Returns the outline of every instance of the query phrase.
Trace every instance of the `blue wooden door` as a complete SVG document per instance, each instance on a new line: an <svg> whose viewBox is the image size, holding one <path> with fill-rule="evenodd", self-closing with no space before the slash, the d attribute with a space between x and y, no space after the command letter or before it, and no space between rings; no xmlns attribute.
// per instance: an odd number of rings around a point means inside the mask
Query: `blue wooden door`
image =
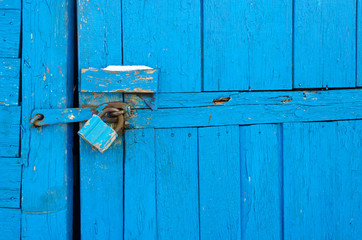
<svg viewBox="0 0 362 240"><path fill-rule="evenodd" d="M21 106L19 99L20 79L21 57L20 45L21 25L21 1L6 1L0 1L0 226L1 230L0 239L4 237L10 239L15 239L20 237L21 220L21 175L20 142Z"/></svg>
<svg viewBox="0 0 362 240"><path fill-rule="evenodd" d="M124 101L132 105L135 113L129 120L128 128L104 154L96 152L84 141L80 140L81 239L359 239L362 233L362 95L360 74L361 40L361 7L356 0L345 1L287 0L239 1L193 0L171 1L116 0L98 1L78 0L78 49L79 77L88 68L102 69L110 65L144 65L160 69L157 94L133 94L121 89L109 92L95 88L82 91L84 78L80 78L79 99L81 105L95 105L115 101Z"/></svg>

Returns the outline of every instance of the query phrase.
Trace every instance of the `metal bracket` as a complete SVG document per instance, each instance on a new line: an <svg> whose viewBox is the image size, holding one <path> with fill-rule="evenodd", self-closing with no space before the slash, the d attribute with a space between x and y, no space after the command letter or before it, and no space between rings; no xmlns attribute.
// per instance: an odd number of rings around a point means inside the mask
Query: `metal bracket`
<svg viewBox="0 0 362 240"><path fill-rule="evenodd" d="M31 126L36 127L40 127L48 125L61 124L73 123L86 121L90 119L94 114L97 115L106 107L107 103L97 106L90 106L79 108L75 108L53 109L35 109L32 113L32 117L30 122Z"/></svg>

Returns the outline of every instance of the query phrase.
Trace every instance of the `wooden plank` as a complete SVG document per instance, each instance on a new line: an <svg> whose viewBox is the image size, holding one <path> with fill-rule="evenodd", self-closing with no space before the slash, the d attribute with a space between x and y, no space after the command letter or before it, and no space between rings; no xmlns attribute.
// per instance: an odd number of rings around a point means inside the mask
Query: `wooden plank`
<svg viewBox="0 0 362 240"><path fill-rule="evenodd" d="M362 121L344 121L346 122L303 123L285 124L283 128L284 144L283 148L284 156L284 223L285 239L292 239L296 236L301 238L316 239L357 239L361 236L362 212L360 205L362 198L362 166L361 162L362 146L361 136L362 132Z"/></svg>
<svg viewBox="0 0 362 240"><path fill-rule="evenodd" d="M19 57L20 42L21 20L21 10L8 10L0 9L0 40L1 44L0 51L0 57L17 58Z"/></svg>
<svg viewBox="0 0 362 240"><path fill-rule="evenodd" d="M123 234L123 190L123 146L121 138L118 138L114 144L102 155L94 152L86 142L80 140L80 176L81 180L80 184L81 192L80 216L81 220L81 238L86 240L91 239L113 239L122 238ZM77 13L78 27L78 56L79 76L82 68L104 68L110 65L122 65L122 50L121 1L117 0L104 0L96 1L80 0L78 3ZM79 101L81 105L96 105L105 103L107 101L123 101L123 94L119 93L109 93L105 94L91 93L79 93Z"/></svg>
<svg viewBox="0 0 362 240"><path fill-rule="evenodd" d="M0 58L0 105L7 105L5 106L14 105L18 105L19 97L19 91L20 69L20 59L14 59Z"/></svg>
<svg viewBox="0 0 362 240"><path fill-rule="evenodd" d="M157 185L156 189L157 193L157 235L158 239L199 239L199 217L198 194L198 177L197 154L197 129L162 129L156 130L156 181Z"/></svg>
<svg viewBox="0 0 362 240"><path fill-rule="evenodd" d="M282 201L282 144L283 146L281 126L275 125L255 125L253 126L246 126L240 127L240 145L241 167L241 196L242 202L241 207L242 239L282 239L282 220L283 216Z"/></svg>
<svg viewBox="0 0 362 240"><path fill-rule="evenodd" d="M79 0L77 9L78 15L78 51L79 69L92 67L95 68L103 68L112 65L122 65L122 49L121 32L122 28L121 23L121 1L117 0L101 0L95 1Z"/></svg>
<svg viewBox="0 0 362 240"><path fill-rule="evenodd" d="M19 9L20 11L21 7L21 0L0 0L0 9Z"/></svg>
<svg viewBox="0 0 362 240"><path fill-rule="evenodd" d="M14 209L0 208L0 218L1 234L1 238L4 239L20 239L21 237L20 233L21 227L21 213L20 209Z"/></svg>
<svg viewBox="0 0 362 240"><path fill-rule="evenodd" d="M259 90L292 89L292 1L288 0L277 1L265 0L256 2L251 0L243 1L234 0L230 1L206 0L204 2L204 77L204 90L208 91L227 90Z"/></svg>
<svg viewBox="0 0 362 240"><path fill-rule="evenodd" d="M158 69L142 70L133 71L113 72L96 69L81 69L80 92L135 92L150 93L157 92L158 80Z"/></svg>
<svg viewBox="0 0 362 240"><path fill-rule="evenodd" d="M357 86L362 86L362 1L360 0L358 0L357 3L357 46L357 64L356 62L357 70Z"/></svg>
<svg viewBox="0 0 362 240"><path fill-rule="evenodd" d="M32 110L36 108L65 108L73 105L74 55L76 51L74 47L74 15L75 11L73 1L67 0L52 1L40 0L24 1L22 12L23 23L22 42L22 129L21 156L24 164L22 179L22 239L72 239L73 225L73 151L73 134L72 125L57 125L44 127L39 129L31 128L29 124Z"/></svg>
<svg viewBox="0 0 362 240"><path fill-rule="evenodd" d="M305 105L311 105L315 106L340 102L347 104L351 104L358 101L362 92L361 90L332 90L328 91L292 91L256 92L213 92L191 93L161 93L156 95L157 99L156 103L158 108L183 108L192 107L219 106L258 105L277 105L282 106L286 104ZM129 98L136 108L141 108L142 103L134 102Z"/></svg>
<svg viewBox="0 0 362 240"><path fill-rule="evenodd" d="M241 239L241 196L240 159L239 130L238 126L225 126L227 127L203 128L199 128L199 166L200 226L200 233L201 239Z"/></svg>
<svg viewBox="0 0 362 240"><path fill-rule="evenodd" d="M21 170L20 159L16 158L0 158L0 207L15 208L20 208L20 198L21 176Z"/></svg>
<svg viewBox="0 0 362 240"><path fill-rule="evenodd" d="M155 154L155 137L153 129L147 129L143 130L130 130L125 132L125 159L124 206L124 239L144 239L146 240L157 239L156 218L156 197Z"/></svg>
<svg viewBox="0 0 362 240"><path fill-rule="evenodd" d="M295 2L294 66L294 88L326 88L349 87L355 87L356 49L356 0L344 1L345 0L324 1L304 0Z"/></svg>
<svg viewBox="0 0 362 240"><path fill-rule="evenodd" d="M82 239L114 239L123 237L123 169L123 145L124 139L119 136L112 145L106 152L102 154L92 148L88 143L81 139L80 142L80 195L81 199L80 203L81 233ZM97 104L104 103L105 98L102 94L99 98L91 93L89 98L80 96L80 104ZM107 100L111 101L122 100L122 93L108 93ZM84 93L80 93L82 96Z"/></svg>
<svg viewBox="0 0 362 240"><path fill-rule="evenodd" d="M1 128L0 129L0 157L19 157L20 127L21 107L14 106L8 107L4 106L0 106L0 124Z"/></svg>
<svg viewBox="0 0 362 240"><path fill-rule="evenodd" d="M218 105L210 107L200 107L161 109L154 111L146 109L137 110L132 118L128 120L130 128L160 128L210 126L255 124L266 123L302 122L313 121L321 121L362 119L362 90L339 90L337 91L315 92L310 93L306 92L286 92L270 93L264 92L257 96L261 97L256 102L253 98L254 95L250 93L250 97L240 99L241 103L235 102L236 106L228 105ZM276 99L274 94L279 94Z"/></svg>
<svg viewBox="0 0 362 240"><path fill-rule="evenodd" d="M124 64L134 65L143 64L151 67L160 69L159 92L199 92L201 89L201 37L200 0L187 0L177 3L170 1L139 1L127 0L122 2L123 36Z"/></svg>

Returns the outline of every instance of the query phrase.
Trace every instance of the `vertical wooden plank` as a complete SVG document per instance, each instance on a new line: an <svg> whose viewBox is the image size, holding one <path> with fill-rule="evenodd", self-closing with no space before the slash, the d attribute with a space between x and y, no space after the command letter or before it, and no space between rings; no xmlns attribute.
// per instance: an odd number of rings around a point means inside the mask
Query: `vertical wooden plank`
<svg viewBox="0 0 362 240"><path fill-rule="evenodd" d="M345 122L297 123L284 125L284 173L285 239L305 238L314 239L358 239L362 233L362 210L360 205L362 200L362 164L360 160L362 153L362 143L361 139L362 121L344 121Z"/></svg>
<svg viewBox="0 0 362 240"><path fill-rule="evenodd" d="M269 0L255 1L250 0L244 1L234 0L230 1L204 0L204 82L204 88L206 91L229 90L257 90L292 89L292 1L288 0L276 1Z"/></svg>
<svg viewBox="0 0 362 240"><path fill-rule="evenodd" d="M82 239L122 239L123 233L123 142L119 136L112 145L106 152L102 154L92 148L89 144L82 140L80 144L80 181L81 191L80 195L81 199L81 235Z"/></svg>
<svg viewBox="0 0 362 240"><path fill-rule="evenodd" d="M80 142L80 169L81 207L80 211L81 215L81 235L82 239L123 239L123 146L122 139L118 138L111 148L103 154L94 151L87 143L82 140ZM79 69L92 67L95 68L101 68L111 65L118 65L122 64L121 14L121 1L117 0L107 0L95 1L79 0L77 12L78 14L78 39L79 53L78 58L79 64ZM80 104L102 104L108 101L122 101L123 97L120 93L109 94L85 93L79 93Z"/></svg>
<svg viewBox="0 0 362 240"><path fill-rule="evenodd" d="M222 127L199 128L199 163L200 205L200 233L201 239L241 239L241 206L240 165L239 126L228 126Z"/></svg>
<svg viewBox="0 0 362 240"><path fill-rule="evenodd" d="M67 0L52 1L40 0L26 1L23 5L23 23L22 76L22 139L21 156L25 164L22 176L22 237L28 239L72 239L72 230L73 178L72 145L73 133L71 125L61 125L47 126L39 129L31 128L29 123L32 110L36 108L66 108L72 106L73 100L74 62L74 6L73 1Z"/></svg>
<svg viewBox="0 0 362 240"><path fill-rule="evenodd" d="M324 1L308 0L295 0L294 49L294 88L320 88L355 87L356 49L356 0L351 0L347 1L343 0Z"/></svg>
<svg viewBox="0 0 362 240"><path fill-rule="evenodd" d="M118 137L109 149L102 154L92 148L88 143L80 139L80 192L81 235L82 239L123 239L123 141L122 137ZM122 101L122 93L103 94L89 93L80 93L80 105L92 104L97 105L109 101Z"/></svg>
<svg viewBox="0 0 362 240"><path fill-rule="evenodd" d="M19 209L14 209L0 208L0 218L1 234L0 238L3 239L21 239L20 231L21 229L21 210Z"/></svg>
<svg viewBox="0 0 362 240"><path fill-rule="evenodd" d="M198 177L197 154L197 129L193 128L178 129L162 129L156 130L156 180L157 184L156 188L157 194L157 233L158 239L199 239L199 220L198 197Z"/></svg>
<svg viewBox="0 0 362 240"><path fill-rule="evenodd" d="M201 57L200 0L186 0L177 2L164 0L160 1L126 0L122 2L123 10L123 39L124 63L130 65L146 65L156 68L160 68L159 85L159 91L164 92L199 92L201 89Z"/></svg>
<svg viewBox="0 0 362 240"><path fill-rule="evenodd" d="M357 69L357 86L362 86L362 2L361 0L357 0L357 43L357 65L356 63Z"/></svg>
<svg viewBox="0 0 362 240"><path fill-rule="evenodd" d="M242 234L242 239L282 239L282 145L282 133L280 125L254 125L252 126L244 126L240 127L241 175L241 190L242 208L241 212Z"/></svg>
<svg viewBox="0 0 362 240"><path fill-rule="evenodd" d="M121 25L121 0L100 0L96 1L82 0L78 0L78 6L77 10L78 14L78 48L79 68L103 68L109 65L118 65L122 64L122 56Z"/></svg>
<svg viewBox="0 0 362 240"><path fill-rule="evenodd" d="M157 238L156 219L156 203L155 160L155 137L153 129L139 129L135 130L129 130L125 132L125 174L124 217L124 239L142 239L149 240Z"/></svg>

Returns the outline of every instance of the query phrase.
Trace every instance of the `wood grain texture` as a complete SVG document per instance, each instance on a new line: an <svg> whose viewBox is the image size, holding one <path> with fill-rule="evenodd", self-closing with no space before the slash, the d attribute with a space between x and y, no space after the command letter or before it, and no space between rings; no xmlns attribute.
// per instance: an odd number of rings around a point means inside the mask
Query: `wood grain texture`
<svg viewBox="0 0 362 240"><path fill-rule="evenodd" d="M295 3L295 13L294 54L294 88L324 88L355 87L356 49L356 0L351 0L347 1L341 0L326 1L304 0L297 0Z"/></svg>
<svg viewBox="0 0 362 240"><path fill-rule="evenodd" d="M27 239L72 239L73 199L73 174L72 145L73 133L71 125L55 125L38 129L30 128L30 118L32 110L36 108L64 108L72 106L73 102L74 58L75 49L74 44L74 1L66 0L52 1L38 0L24 1L22 14L24 23L23 27L22 52L22 149L21 156L24 164L22 179L22 238Z"/></svg>
<svg viewBox="0 0 362 240"><path fill-rule="evenodd" d="M81 221L81 235L82 239L115 239L123 236L123 145L124 139L119 136L112 145L106 152L102 154L95 150L84 140L80 140L80 171ZM85 93L80 93L80 104L100 104L105 102L102 94L100 98L94 97L93 93L90 98L81 96ZM107 99L111 101L118 101L122 100L122 93L108 93Z"/></svg>
<svg viewBox="0 0 362 240"><path fill-rule="evenodd" d="M20 159L16 158L0 158L0 207L13 208L20 208L20 199L21 177L21 170Z"/></svg>
<svg viewBox="0 0 362 240"><path fill-rule="evenodd" d="M122 4L124 64L133 65L143 64L155 68L160 68L159 92L197 92L201 90L201 59L200 0L187 0L180 2L164 1L143 1L125 0Z"/></svg>
<svg viewBox="0 0 362 240"><path fill-rule="evenodd" d="M234 0L230 1L204 0L204 88L206 91L239 90L259 90L292 89L292 1L284 0L276 2L271 0L254 1L250 0L244 1L240 1Z"/></svg>
<svg viewBox="0 0 362 240"><path fill-rule="evenodd" d="M160 128L210 126L255 124L266 123L301 122L312 121L326 121L337 120L362 119L362 90L340 90L320 92L265 92L241 95L241 98L233 103L235 105L220 105L200 107L159 109L155 111L144 109L137 110L134 117L128 120L131 128Z"/></svg>
<svg viewBox="0 0 362 240"><path fill-rule="evenodd" d="M199 220L198 197L198 177L197 154L197 129L156 129L156 174L157 210L157 235L158 239L199 239Z"/></svg>
<svg viewBox="0 0 362 240"><path fill-rule="evenodd" d="M8 107L0 105L0 144L0 157L19 157L20 129L21 111L21 107L14 106Z"/></svg>
<svg viewBox="0 0 362 240"><path fill-rule="evenodd" d="M15 58L19 57L20 42L21 24L21 10L14 10L0 9L0 57Z"/></svg>
<svg viewBox="0 0 362 240"><path fill-rule="evenodd" d="M21 0L0 0L0 9L16 9L20 10L21 8Z"/></svg>
<svg viewBox="0 0 362 240"><path fill-rule="evenodd" d="M91 239L113 239L122 238L123 234L123 173L124 169L123 158L123 139L119 137L115 142L103 155L92 150L88 143L80 140L80 173L81 203L80 207L81 219L81 238L86 240ZM122 65L121 16L121 1L115 0L108 0L94 1L80 0L78 3L77 15L78 25L78 70L80 76L82 68L102 68L112 65ZM81 105L87 105L91 104L96 105L105 103L107 101L122 101L124 96L120 93L110 93L106 94L90 93L79 93L79 101Z"/></svg>
<svg viewBox="0 0 362 240"><path fill-rule="evenodd" d="M219 107L224 106L253 105L272 105L281 106L293 104L303 106L322 106L328 104L335 104L339 102L347 105L359 102L362 94L362 90L331 90L327 91L280 91L270 92L213 92L191 93L161 93L156 95L156 103L158 108L178 108L214 106ZM140 103L135 102L134 105L137 108L142 108Z"/></svg>
<svg viewBox="0 0 362 240"><path fill-rule="evenodd" d="M20 235L21 227L21 210L19 209L14 209L0 208L0 218L1 234L0 238L5 240L6 239L12 239L16 240L21 238L21 233Z"/></svg>
<svg viewBox="0 0 362 240"><path fill-rule="evenodd" d="M282 205L282 148L283 144L282 140L282 131L280 125L254 125L252 126L244 126L240 127L240 148L241 170L241 198L242 204L241 217L242 235L241 239L282 239L282 220L283 216Z"/></svg>
<svg viewBox="0 0 362 240"><path fill-rule="evenodd" d="M5 106L14 105L18 105L19 99L19 92L20 70L20 59L19 59L0 58L0 105L7 105Z"/></svg>
<svg viewBox="0 0 362 240"><path fill-rule="evenodd" d="M312 239L357 239L362 235L361 223L362 211L361 207L362 195L362 166L361 162L362 146L361 136L362 132L362 121L345 121L343 122L307 123L284 124L283 128L284 144L283 150L284 154L284 206L285 239L307 238Z"/></svg>
<svg viewBox="0 0 362 240"><path fill-rule="evenodd" d="M122 72L114 72L106 71L98 69L81 69L80 90L82 92L137 92L150 93L157 92L158 80L158 69L146 70L142 70Z"/></svg>
<svg viewBox="0 0 362 240"><path fill-rule="evenodd" d="M357 0L357 43L357 64L356 62L357 70L357 77L356 75L357 81L357 86L362 86L362 2L361 0Z"/></svg>
<svg viewBox="0 0 362 240"><path fill-rule="evenodd" d="M241 198L240 157L239 130L239 126L224 126L226 127L204 128L199 128L199 167L200 225L200 233L201 239L241 239Z"/></svg>
<svg viewBox="0 0 362 240"><path fill-rule="evenodd" d="M78 50L79 70L83 68L103 68L112 65L120 65L122 64L121 19L121 1L117 0L101 0L95 1L79 0L77 9L78 15Z"/></svg>
<svg viewBox="0 0 362 240"><path fill-rule="evenodd" d="M125 132L125 167L124 185L125 189L124 200L124 239L144 239L146 240L157 239L156 212L156 183L155 168L156 164L155 153L155 134L153 129L147 129L143 130L130 130Z"/></svg>

